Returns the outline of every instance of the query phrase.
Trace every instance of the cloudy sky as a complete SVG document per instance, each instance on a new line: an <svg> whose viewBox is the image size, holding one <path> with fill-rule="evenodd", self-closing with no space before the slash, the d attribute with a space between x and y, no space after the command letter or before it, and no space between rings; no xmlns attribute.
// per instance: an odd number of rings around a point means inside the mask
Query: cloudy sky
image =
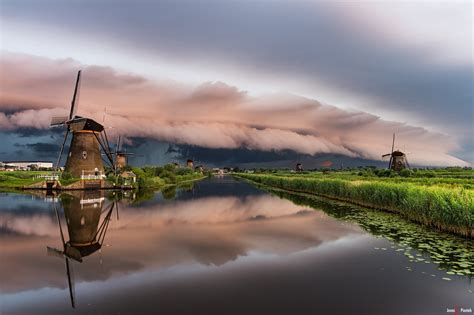
<svg viewBox="0 0 474 315"><path fill-rule="evenodd" d="M216 154L224 161L242 162L279 161L311 160L321 157L374 162L390 150L392 133L397 133L396 148L404 150L413 165L469 165L474 162L473 123L473 4L469 1L345 1L130 1L51 1L1 0L0 134L3 144L0 150L0 160L27 158L49 159L56 155L62 131L49 129L50 117L67 114L77 70L83 69L83 76L78 114L103 121L112 137L121 134L126 136L127 147L140 153L136 158L141 164L162 162L190 157L217 165Z"/></svg>

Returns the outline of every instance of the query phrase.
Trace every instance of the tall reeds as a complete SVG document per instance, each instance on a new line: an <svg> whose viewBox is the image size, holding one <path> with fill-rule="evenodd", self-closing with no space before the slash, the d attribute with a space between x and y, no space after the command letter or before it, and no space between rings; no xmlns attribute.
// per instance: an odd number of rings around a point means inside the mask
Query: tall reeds
<svg viewBox="0 0 474 315"><path fill-rule="evenodd" d="M296 175L286 177L264 174L239 174L240 177L259 183L288 190L320 195L350 202L368 207L399 213L408 219L422 224L469 237L474 237L474 191L462 188L450 188L435 186L426 186L409 183L382 181L354 181L341 179L300 177Z"/></svg>

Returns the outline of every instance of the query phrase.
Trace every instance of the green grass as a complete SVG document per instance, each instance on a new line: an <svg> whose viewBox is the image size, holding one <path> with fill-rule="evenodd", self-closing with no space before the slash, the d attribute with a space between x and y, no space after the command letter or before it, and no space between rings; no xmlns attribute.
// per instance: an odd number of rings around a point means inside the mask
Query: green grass
<svg viewBox="0 0 474 315"><path fill-rule="evenodd" d="M16 188L18 189L24 186L30 185L44 180L40 178L35 178L35 176L40 175L50 174L52 172L44 171L0 171L0 188L4 189L7 188Z"/></svg>
<svg viewBox="0 0 474 315"><path fill-rule="evenodd" d="M137 176L137 188L142 189L158 189L204 178L205 176L201 173L185 168L176 168L174 165L170 164L163 167L154 167L132 168L131 169ZM21 189L26 186L41 182L45 179L42 178L34 178L39 175L48 175L52 174L52 171L0 171L0 189L4 190L9 189ZM69 176L65 176L59 180L62 186L66 186L81 180L78 178L74 178ZM113 181L116 179L111 177L109 180Z"/></svg>
<svg viewBox="0 0 474 315"><path fill-rule="evenodd" d="M439 183L428 178L410 178L406 180L399 178L367 178L356 176L352 174L339 174L326 176L319 171L314 174L309 173L305 174L286 173L280 174L238 174L238 176L261 184L288 190L314 194L346 201L364 206L398 213L408 219L431 227L469 237L474 237L474 190L465 183L459 183L455 180Z"/></svg>
<svg viewBox="0 0 474 315"><path fill-rule="evenodd" d="M207 177L199 172L194 172L193 170L185 168L177 168L172 164L168 164L162 167L146 166L142 168L135 167L131 169L137 176L137 181L139 189L153 190L153 189L157 190L187 182L201 179Z"/></svg>

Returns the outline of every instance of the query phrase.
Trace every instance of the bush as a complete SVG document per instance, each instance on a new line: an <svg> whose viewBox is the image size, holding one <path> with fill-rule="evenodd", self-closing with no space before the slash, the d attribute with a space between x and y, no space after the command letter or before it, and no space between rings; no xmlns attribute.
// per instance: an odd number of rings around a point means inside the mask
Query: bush
<svg viewBox="0 0 474 315"><path fill-rule="evenodd" d="M177 174L175 175L181 175L179 176L192 174L194 173L192 169L188 168L181 168L177 169L175 173Z"/></svg>
<svg viewBox="0 0 474 315"><path fill-rule="evenodd" d="M171 172L175 172L176 168L176 165L171 163L170 164L166 164L164 167L165 170Z"/></svg>
<svg viewBox="0 0 474 315"><path fill-rule="evenodd" d="M405 177L410 177L414 174L413 173L410 169L406 168L400 171L400 176Z"/></svg>
<svg viewBox="0 0 474 315"><path fill-rule="evenodd" d="M164 170L164 168L162 167L156 167L155 170L154 174L156 175L154 176L160 176Z"/></svg>
<svg viewBox="0 0 474 315"><path fill-rule="evenodd" d="M71 180L73 177L71 173L65 171L65 172L62 173L61 178L63 180Z"/></svg>
<svg viewBox="0 0 474 315"><path fill-rule="evenodd" d="M167 170L163 170L163 171L160 176L160 178L164 179L167 184L172 184L176 182L176 175L174 173Z"/></svg>

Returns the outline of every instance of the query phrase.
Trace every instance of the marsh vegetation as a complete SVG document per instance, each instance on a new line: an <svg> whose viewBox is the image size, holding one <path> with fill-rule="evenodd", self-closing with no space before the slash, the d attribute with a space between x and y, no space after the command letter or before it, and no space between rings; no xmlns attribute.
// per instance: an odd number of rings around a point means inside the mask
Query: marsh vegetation
<svg viewBox="0 0 474 315"><path fill-rule="evenodd" d="M358 171L332 171L296 173L286 172L264 172L251 174L243 173L235 174L240 177L260 184L292 191L314 194L353 203L358 205L397 213L412 221L441 230L450 232L469 237L474 237L474 172L469 169L450 169L410 171L402 176L387 170L378 170L366 169Z"/></svg>

